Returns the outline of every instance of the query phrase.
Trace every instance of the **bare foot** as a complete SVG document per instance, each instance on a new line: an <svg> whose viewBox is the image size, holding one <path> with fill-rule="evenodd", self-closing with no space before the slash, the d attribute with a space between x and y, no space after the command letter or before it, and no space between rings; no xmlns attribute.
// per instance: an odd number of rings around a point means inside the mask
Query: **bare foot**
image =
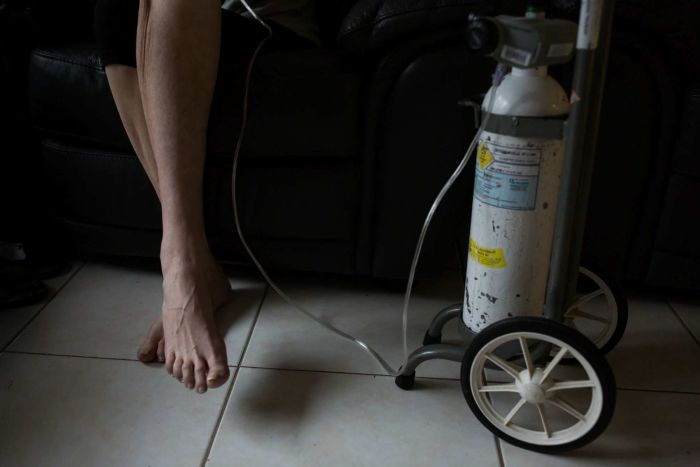
<svg viewBox="0 0 700 467"><path fill-rule="evenodd" d="M139 360L145 363L151 363L157 360L163 364L165 361L165 357L163 333L162 313L152 325L139 347L137 355ZM216 311L227 304L231 300L233 292L229 282L220 266L214 262L211 272L208 277L212 288L212 298L215 310Z"/></svg>
<svg viewBox="0 0 700 467"><path fill-rule="evenodd" d="M164 300L161 318L156 321L151 328L139 351L139 359L147 363L157 359L165 362L166 370L190 389L196 388L198 392L203 393L209 388L220 387L228 378L229 374L224 343L216 329L213 315L215 310L224 304L231 297L231 290L227 279L208 251L200 253L192 253L191 249L164 247L162 256Z"/></svg>

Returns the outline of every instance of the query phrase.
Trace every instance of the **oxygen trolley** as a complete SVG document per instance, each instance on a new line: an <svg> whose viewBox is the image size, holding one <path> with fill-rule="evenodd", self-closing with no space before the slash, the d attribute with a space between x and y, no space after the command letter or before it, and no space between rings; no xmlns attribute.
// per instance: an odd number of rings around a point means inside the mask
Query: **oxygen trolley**
<svg viewBox="0 0 700 467"><path fill-rule="evenodd" d="M581 246L589 193L614 4L612 0L583 0L578 24L560 19L545 19L536 7L529 7L526 16L471 17L468 29L470 49L495 59L500 64L493 83L482 104L475 107L482 118L476 139L476 168L464 302L438 312L425 335L423 346L413 352L395 380L400 389L412 389L417 366L430 359L443 359L461 362L461 387L467 403L481 423L504 441L535 451L554 453L577 448L594 440L607 426L614 412L616 392L615 378L604 356L621 338L627 322L627 302L620 289L579 265ZM569 62L575 55L574 78L570 97L548 73L547 66ZM457 318L462 341L457 344L441 343L443 326Z"/></svg>

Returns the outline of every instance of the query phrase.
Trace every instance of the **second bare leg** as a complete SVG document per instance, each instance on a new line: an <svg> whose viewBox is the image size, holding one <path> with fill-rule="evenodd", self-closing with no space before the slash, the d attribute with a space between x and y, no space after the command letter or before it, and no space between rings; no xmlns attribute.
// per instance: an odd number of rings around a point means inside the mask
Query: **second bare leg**
<svg viewBox="0 0 700 467"><path fill-rule="evenodd" d="M106 73L112 94L122 122L134 149L158 197L160 198L156 161L152 150L145 118L136 68L130 66L113 64L105 67ZM165 363L165 356L162 319L159 317L152 325L139 348L137 354L139 359L146 363L157 360ZM224 274L215 269L212 273L214 280L212 284L212 298L216 308L223 306L231 296L230 284Z"/></svg>
<svg viewBox="0 0 700 467"><path fill-rule="evenodd" d="M162 315L164 335L164 350L167 370L187 386L201 391L222 385L229 376L225 346L215 327L213 316L212 281L216 267L206 239L203 216L202 183L208 119L218 64L220 41L220 3L216 0L141 0L137 55L138 77L146 124L157 171L157 181L163 216L163 238L161 249L164 296Z"/></svg>

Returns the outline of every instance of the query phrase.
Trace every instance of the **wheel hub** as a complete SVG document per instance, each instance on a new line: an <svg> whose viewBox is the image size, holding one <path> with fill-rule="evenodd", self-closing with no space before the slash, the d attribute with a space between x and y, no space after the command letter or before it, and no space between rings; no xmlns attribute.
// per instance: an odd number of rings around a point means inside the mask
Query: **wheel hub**
<svg viewBox="0 0 700 467"><path fill-rule="evenodd" d="M545 393L542 389L540 385L533 383L529 383L522 386L520 393L521 397L525 399L528 403L535 404L539 404L544 402L545 398Z"/></svg>
<svg viewBox="0 0 700 467"><path fill-rule="evenodd" d="M543 370L537 367L531 376L528 370L523 370L520 374L516 384L519 395L529 403L532 404L541 404L545 402L547 398L547 390L551 384L549 381L542 382L543 376Z"/></svg>

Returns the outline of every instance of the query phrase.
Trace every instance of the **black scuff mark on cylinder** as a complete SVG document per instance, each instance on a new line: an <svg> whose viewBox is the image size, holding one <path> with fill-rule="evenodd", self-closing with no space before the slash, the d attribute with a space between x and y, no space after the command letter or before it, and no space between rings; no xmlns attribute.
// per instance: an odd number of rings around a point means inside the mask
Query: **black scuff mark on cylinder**
<svg viewBox="0 0 700 467"><path fill-rule="evenodd" d="M496 231L495 221L493 219L492 222L492 230L494 234Z"/></svg>
<svg viewBox="0 0 700 467"><path fill-rule="evenodd" d="M542 206L542 207L544 210L548 209L549 205L547 202L544 202Z"/></svg>
<svg viewBox="0 0 700 467"><path fill-rule="evenodd" d="M498 297L493 296L487 293L485 294L483 294L490 303L494 304L498 301Z"/></svg>

